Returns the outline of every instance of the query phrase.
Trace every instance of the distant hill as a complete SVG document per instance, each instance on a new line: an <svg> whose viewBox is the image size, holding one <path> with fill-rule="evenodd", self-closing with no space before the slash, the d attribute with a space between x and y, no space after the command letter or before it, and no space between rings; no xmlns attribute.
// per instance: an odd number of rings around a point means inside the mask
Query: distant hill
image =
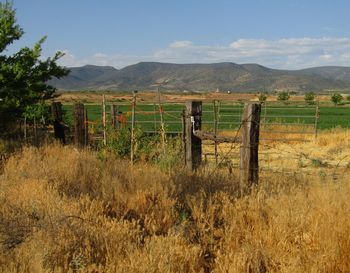
<svg viewBox="0 0 350 273"><path fill-rule="evenodd" d="M218 88L222 91L242 92L251 91L262 91L289 90L305 92L308 91L319 91L339 89L339 90L350 89L350 67L318 67L300 70L280 70L272 69L256 64L215 63L213 64L178 64L147 62L142 62L137 64L128 66L120 70L107 66L97 66L89 65L81 67L74 67L70 68L71 72L68 76L59 80L55 78L49 82L60 90L108 90L125 91L137 89L140 90L156 90L156 83L163 83L161 88L165 89L181 91L185 90L192 91L212 91Z"/></svg>

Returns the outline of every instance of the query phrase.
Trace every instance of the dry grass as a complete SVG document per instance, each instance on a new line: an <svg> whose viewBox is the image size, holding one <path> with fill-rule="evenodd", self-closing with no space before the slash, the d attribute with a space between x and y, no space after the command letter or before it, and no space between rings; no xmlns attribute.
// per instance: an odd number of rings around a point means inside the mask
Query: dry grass
<svg viewBox="0 0 350 273"><path fill-rule="evenodd" d="M278 171L301 172L325 176L325 175L341 177L350 176L350 130L340 129L333 129L319 132L316 140L314 135L290 133L290 134L273 134L261 133L261 139L300 139L305 141L270 141L262 140L259 145L259 162L261 169L269 171ZM218 147L219 158L219 162L225 162L224 166L231 164L235 165L239 164L239 152L240 144L222 143ZM209 163L214 162L213 154L214 150L214 145L204 145L203 152L211 155L208 159ZM288 132L288 130L297 131L299 128L285 128L280 126L272 129L276 131ZM238 133L224 132L223 135L228 136L236 136Z"/></svg>
<svg viewBox="0 0 350 273"><path fill-rule="evenodd" d="M349 272L350 264L350 186L347 179L338 179L336 183L322 180L317 176L289 175L264 175L260 184L249 196L239 196L237 178L233 175L204 171L196 174L190 174L178 169L166 174L151 165L138 164L131 168L127 162L111 158L101 162L92 151L78 151L73 148L52 145L38 149L26 148L8 160L0 177L0 272L213 272L217 273L230 272ZM336 148L328 138L320 138L316 147Z"/></svg>

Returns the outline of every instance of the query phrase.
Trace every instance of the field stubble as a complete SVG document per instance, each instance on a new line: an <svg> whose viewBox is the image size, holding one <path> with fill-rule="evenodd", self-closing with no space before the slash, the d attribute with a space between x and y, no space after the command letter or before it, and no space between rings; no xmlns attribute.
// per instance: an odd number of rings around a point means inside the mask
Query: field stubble
<svg viewBox="0 0 350 273"><path fill-rule="evenodd" d="M308 176L303 173L285 174L268 173L261 177L260 183L249 196L240 196L237 176L220 170L215 174L205 169L194 175L180 169L163 172L157 167L143 163L139 163L131 167L128 162L112 158L100 160L93 151L80 151L68 146L51 145L37 149L28 147L8 160L0 177L0 272L206 272L350 272L350 198L350 187L347 177L343 176L336 180L325 180L318 176ZM343 154L339 147L349 151L348 132L332 132L327 135L320 135L315 144L301 144L296 147L319 156ZM349 158L342 160L349 162Z"/></svg>

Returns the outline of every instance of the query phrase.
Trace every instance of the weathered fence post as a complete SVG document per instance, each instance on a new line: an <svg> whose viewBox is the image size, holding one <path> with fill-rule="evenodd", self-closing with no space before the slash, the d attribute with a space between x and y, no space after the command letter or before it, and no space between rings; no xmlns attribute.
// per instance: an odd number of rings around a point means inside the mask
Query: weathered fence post
<svg viewBox="0 0 350 273"><path fill-rule="evenodd" d="M218 131L218 107L217 102L215 99L213 103L214 119L214 133L215 137L217 137ZM216 140L214 143L214 149L215 163L217 167L218 165L218 143Z"/></svg>
<svg viewBox="0 0 350 273"><path fill-rule="evenodd" d="M202 101L187 101L186 104L186 127L185 131L186 137L186 143L185 147L186 155L186 167L189 171L193 171L197 169L200 165L202 160L202 140L194 135L194 131L201 130L202 105Z"/></svg>
<svg viewBox="0 0 350 273"><path fill-rule="evenodd" d="M110 109L111 111L111 122L112 128L117 129L119 129L119 124L118 115L119 117L118 106L114 104L112 104Z"/></svg>
<svg viewBox="0 0 350 273"><path fill-rule="evenodd" d="M314 131L315 139L317 139L318 133L318 122L320 115L319 103L317 102L315 113L315 120L314 127L315 133Z"/></svg>
<svg viewBox="0 0 350 273"><path fill-rule="evenodd" d="M165 129L164 122L163 111L164 111L161 100L161 96L159 86L157 87L158 99L158 105L160 117L160 132L161 142L163 153L164 155L165 153Z"/></svg>
<svg viewBox="0 0 350 273"><path fill-rule="evenodd" d="M136 113L136 98L137 90L133 91L132 102L132 113L131 130L131 140L130 155L130 159L132 165L134 161L135 147L135 135Z"/></svg>
<svg viewBox="0 0 350 273"><path fill-rule="evenodd" d="M51 111L54 122L54 135L56 139L59 139L62 144L65 144L66 143L65 138L65 127L63 124L63 115L62 106L61 102L53 102L51 106Z"/></svg>
<svg viewBox="0 0 350 273"><path fill-rule="evenodd" d="M88 128L89 130L88 116L87 109L85 109L84 118L84 122L85 128L84 133L85 131L84 138L84 142L85 146L87 146L89 141L89 133Z"/></svg>
<svg viewBox="0 0 350 273"><path fill-rule="evenodd" d="M106 137L106 107L105 96L103 93L102 98L102 116L103 132L103 144L105 145L107 144Z"/></svg>
<svg viewBox="0 0 350 273"><path fill-rule="evenodd" d="M81 103L76 103L78 104L74 104L74 139L75 143L78 147L82 147L85 145L87 136L86 127L86 115L84 107L85 106Z"/></svg>
<svg viewBox="0 0 350 273"><path fill-rule="evenodd" d="M184 165L186 165L186 153L187 155L186 150L186 111L187 110L183 109L182 114L182 145L183 151Z"/></svg>
<svg viewBox="0 0 350 273"><path fill-rule="evenodd" d="M252 185L258 183L259 175L258 155L259 143L259 132L260 122L261 104L245 104L242 119L242 125L241 132L242 144L240 152L240 181L242 190L249 190Z"/></svg>

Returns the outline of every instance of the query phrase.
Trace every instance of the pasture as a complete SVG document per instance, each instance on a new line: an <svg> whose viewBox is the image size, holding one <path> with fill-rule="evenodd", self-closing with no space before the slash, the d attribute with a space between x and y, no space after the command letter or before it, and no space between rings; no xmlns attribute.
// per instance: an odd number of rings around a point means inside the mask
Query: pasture
<svg viewBox="0 0 350 273"><path fill-rule="evenodd" d="M263 109L262 118L267 115L266 122L275 122L279 121L285 123L315 124L315 106L301 105L303 106L294 105L291 101L289 105L269 105L266 110ZM319 108L319 118L317 124L317 128L321 130L330 129L338 127L343 128L350 128L350 107L338 106L321 106ZM160 120L159 107L157 103L151 104L140 103L137 107L137 121L145 121L149 123L140 125L143 130L148 131L154 131L156 122L156 130L158 130ZM167 130L181 132L181 115L184 105L177 103L166 103L162 105L165 114L163 115ZM242 106L238 105L234 105L229 109L221 110L221 114L220 121L225 123L219 125L221 129L234 129L232 125L224 124L234 121L238 122L242 111ZM102 109L101 104L86 104L89 121L100 123L102 115ZM214 118L213 107L213 103L203 103L203 120L206 122L213 122ZM126 117L128 122L131 122L131 104L120 103L118 107L120 112ZM72 123L73 104L63 104L65 109L68 122ZM204 124L205 127L212 128L211 124ZM108 106L106 111L109 111ZM177 124L172 123L177 121Z"/></svg>

